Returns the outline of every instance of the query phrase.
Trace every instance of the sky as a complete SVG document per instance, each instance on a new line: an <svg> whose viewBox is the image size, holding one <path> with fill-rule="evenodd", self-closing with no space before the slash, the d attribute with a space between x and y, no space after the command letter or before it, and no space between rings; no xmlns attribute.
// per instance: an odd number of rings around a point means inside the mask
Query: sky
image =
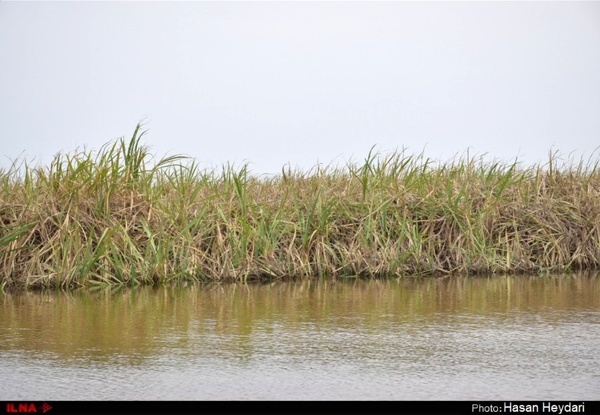
<svg viewBox="0 0 600 415"><path fill-rule="evenodd" d="M600 141L600 2L436 2L274 1L54 2L0 1L0 167L5 168L17 159L47 166L56 153L96 149L121 137L129 138L140 121L147 131L142 141L157 158L176 154L192 157L207 169L247 165L252 174L278 174L284 166L303 171L364 160L371 148L383 156L398 151L445 161L468 154L485 159L532 164L547 162L549 152L577 159L598 156Z"/></svg>

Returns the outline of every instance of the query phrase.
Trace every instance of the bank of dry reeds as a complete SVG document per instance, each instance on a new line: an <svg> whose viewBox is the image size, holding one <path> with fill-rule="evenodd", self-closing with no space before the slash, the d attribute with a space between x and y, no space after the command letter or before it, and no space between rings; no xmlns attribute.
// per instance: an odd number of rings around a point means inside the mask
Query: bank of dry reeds
<svg viewBox="0 0 600 415"><path fill-rule="evenodd" d="M465 158L440 164L418 156L395 153L386 157L370 153L363 163L349 163L342 168L318 168L306 173L285 168L275 177L253 177L246 167L225 166L220 170L202 170L195 161L177 156L154 160L147 147L141 144L143 133L139 124L130 140L120 139L98 150L57 155L49 167L31 167L24 163L0 172L0 284L4 289L153 284L177 281L247 281L257 279L337 277L375 277L448 274L531 273L597 269L600 264L600 166L598 161L562 164L552 155L547 164L528 167Z"/></svg>

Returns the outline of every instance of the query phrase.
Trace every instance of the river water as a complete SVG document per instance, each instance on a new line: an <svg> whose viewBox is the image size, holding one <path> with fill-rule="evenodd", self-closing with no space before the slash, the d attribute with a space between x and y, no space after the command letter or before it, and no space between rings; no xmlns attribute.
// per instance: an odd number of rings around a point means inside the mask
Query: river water
<svg viewBox="0 0 600 415"><path fill-rule="evenodd" d="M0 294L0 400L473 400L600 400L600 275L565 275L555 276L485 277L449 277L441 279L412 279L280 282L258 285L216 285L89 291Z"/></svg>

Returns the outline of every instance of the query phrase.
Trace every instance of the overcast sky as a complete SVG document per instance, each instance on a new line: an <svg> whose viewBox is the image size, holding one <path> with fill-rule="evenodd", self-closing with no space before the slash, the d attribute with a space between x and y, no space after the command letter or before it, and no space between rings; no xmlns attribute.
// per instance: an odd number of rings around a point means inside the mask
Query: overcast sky
<svg viewBox="0 0 600 415"><path fill-rule="evenodd" d="M82 148L97 149L106 142L131 135L137 123L143 120L148 131L145 141L157 156L180 154L191 156L208 168L247 163L254 174L278 173L285 164L307 171L318 163L325 164L364 159L372 145L383 154L399 149L445 161L465 151L507 161L519 160L526 164L545 162L550 150L587 158L600 144L600 2L124 2L0 2L0 166L6 167L16 158L48 164L55 153Z"/></svg>

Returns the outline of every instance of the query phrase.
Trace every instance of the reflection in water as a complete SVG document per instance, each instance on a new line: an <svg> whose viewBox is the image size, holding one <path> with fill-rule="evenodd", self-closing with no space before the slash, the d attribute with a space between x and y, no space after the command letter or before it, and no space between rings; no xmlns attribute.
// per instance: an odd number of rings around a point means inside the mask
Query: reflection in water
<svg viewBox="0 0 600 415"><path fill-rule="evenodd" d="M163 399L186 400L233 399L386 399L600 399L600 284L598 276L513 277L329 281L278 282L264 285L218 285L91 292L6 294L0 298L0 378L8 380L0 392L0 400L117 399Z"/></svg>

